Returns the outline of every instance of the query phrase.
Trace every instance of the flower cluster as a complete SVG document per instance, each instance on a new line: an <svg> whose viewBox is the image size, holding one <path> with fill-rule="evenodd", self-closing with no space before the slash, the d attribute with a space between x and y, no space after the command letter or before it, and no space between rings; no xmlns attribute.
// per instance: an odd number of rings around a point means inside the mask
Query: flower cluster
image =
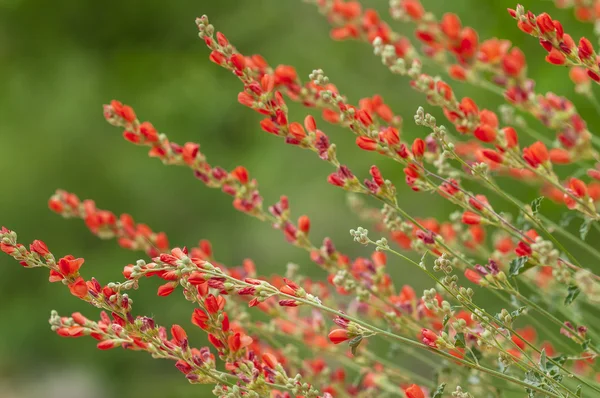
<svg viewBox="0 0 600 398"><path fill-rule="evenodd" d="M140 119L132 107L115 100L104 106L104 119L121 130L126 141L148 149L148 154L168 165L188 167L199 182L233 197L233 208L280 230L286 242L306 252L311 262L327 274L323 281L309 279L291 264L282 275L262 276L254 262L246 258L239 267L219 263L206 239L191 248L172 246L166 234L134 220L132 216L99 209L94 202L59 189L48 201L49 209L64 217L82 219L91 233L103 239L115 239L121 247L147 256L123 267L122 279L104 284L80 273L84 260L74 255L55 256L43 241L20 244L14 231L1 227L0 249L26 268L47 268L50 282L62 282L74 296L103 311L94 321L77 312L65 317L52 311L49 325L60 337L94 337L100 350L120 348L149 352L154 358L170 359L190 383L213 384L215 396L226 398L253 397L359 397L404 396L410 398L496 396L512 392L543 397L565 398L600 393L598 313L600 279L580 259L581 252L600 260L600 251L586 240L587 232L599 222L600 181L599 144L570 100L553 93L537 93L523 52L504 39L481 39L475 29L463 25L457 15L448 13L439 18L425 9L419 0L390 0L391 18L412 25L420 48L398 33L373 9L364 9L358 1L312 0L332 25L331 37L336 40L352 39L368 43L387 69L410 80L408 84L442 113L449 124L443 125L423 107L417 108L412 120L427 133L407 142L403 118L377 93L353 102L340 92L323 70L315 68L305 81L291 65L271 66L262 56L243 54L204 16L196 20L200 38L209 49L209 60L230 72L242 84L236 101L259 114L256 126L296 148L309 150L333 168L326 183L349 194L351 209L376 231L377 238L363 226L349 231L354 241L372 249L366 256L353 258L339 251L330 237L315 243L311 236L311 220L308 215L293 216L287 195L268 205L245 166L227 169L210 164L197 143L176 144L150 122ZM574 66L570 74L580 92L593 97L590 80L600 82L597 56L589 39L581 38L578 45L546 12L537 16L519 6L509 12L522 31L539 39L551 64ZM414 196L434 193L456 209L443 220L405 211L393 182L375 165L364 171L351 170L326 132L331 123L350 132L358 148L394 160ZM152 317L134 314L131 294L150 276L161 280L157 296L180 294L190 303L188 325L161 326ZM469 97L458 97L448 80L434 74L437 69L451 78L500 95L507 101L500 111L489 110ZM400 262L421 274L431 284L421 292L395 281L388 269ZM500 187L500 178L538 186L543 195L526 203ZM544 196L562 205L566 218L558 222L541 214ZM593 2L559 2L561 6L575 5L580 20L596 19ZM517 112L530 115L557 134L554 142L530 127ZM409 363L390 359L374 347L376 341L411 358ZM288 111L288 102L300 104L311 112L294 121ZM205 333L206 347L191 347L187 338L190 333ZM416 372L412 361L420 362L437 374L436 381ZM582 220L579 237L563 227L575 217ZM483 307L481 296L496 298L495 312ZM562 241L578 248L573 254Z"/></svg>

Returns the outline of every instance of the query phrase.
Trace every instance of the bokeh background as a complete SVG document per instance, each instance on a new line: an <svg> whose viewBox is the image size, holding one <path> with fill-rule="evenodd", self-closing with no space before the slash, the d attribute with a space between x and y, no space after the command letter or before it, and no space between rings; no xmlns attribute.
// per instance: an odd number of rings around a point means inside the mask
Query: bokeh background
<svg viewBox="0 0 600 398"><path fill-rule="evenodd" d="M427 133L412 124L412 116L424 97L410 89L405 78L391 75L364 43L330 41L327 23L314 6L291 0L143 1L0 0L0 223L18 232L22 243L42 238L56 255L72 254L86 258L83 274L104 280L119 279L121 268L144 254L124 251L112 241L101 241L92 236L80 221L62 219L47 210L47 200L57 187L97 201L98 207L128 213L158 230L167 232L173 244L193 246L201 238L211 239L218 260L235 266L248 257L254 259L261 274L281 272L288 262L298 263L306 274L324 277L303 252L285 243L279 231L232 209L229 197L196 181L186 169L166 167L122 139L120 131L103 121L102 105L114 97L134 106L141 119L149 120L177 142L199 141L210 162L230 169L243 164L257 180L267 205L288 194L295 215L310 214L314 239L331 236L339 249L353 256L369 254L366 249L353 243L347 231L359 225L357 217L349 212L344 192L325 183L331 168L310 154L262 132L258 125L260 116L236 103L240 83L227 72L208 61L208 50L197 37L194 19L204 13L243 53L260 53L272 64L293 64L303 77L320 67L352 102L378 92L404 119L407 138ZM119 350L99 352L91 339L62 339L50 332L47 321L52 308L66 315L77 310L93 318L98 313L72 297L62 286L48 283L46 273L21 268L6 256L0 256L0 396L14 398L37 397L202 397L208 390L188 384L170 362L153 360L146 354ZM440 15L444 11L457 11L466 25L476 26L482 38L497 37L510 39L524 50L540 92L551 91L572 97L594 132L600 125L589 103L575 95L564 69L548 65L536 40L521 34L505 10L513 1L458 0L454 1L423 0L426 6ZM363 177L376 160L386 176L399 186L402 206L419 217L447 215L452 209L440 198L411 193L404 187L401 167L356 148L348 132L320 123L338 146L340 159ZM159 299L155 294L156 281L151 281L133 296L137 313L152 315L162 324L178 322L189 327L190 306L177 295ZM592 34L592 26L577 23L569 11L554 9L551 2L522 1L535 12L550 11L577 37ZM402 263L390 266L399 283L412 283L419 290L429 285ZM503 99L455 83L457 95L469 95L495 109ZM535 189L515 189L510 182L503 182L506 189L528 202L538 196ZM543 213L557 219L561 210L544 201ZM386 1L364 1L386 14ZM302 119L306 111L292 105L290 114ZM191 342L200 345L204 336L198 331ZM394 29L408 32L404 26L393 22ZM530 124L549 135L535 120ZM588 239L598 241L593 231Z"/></svg>

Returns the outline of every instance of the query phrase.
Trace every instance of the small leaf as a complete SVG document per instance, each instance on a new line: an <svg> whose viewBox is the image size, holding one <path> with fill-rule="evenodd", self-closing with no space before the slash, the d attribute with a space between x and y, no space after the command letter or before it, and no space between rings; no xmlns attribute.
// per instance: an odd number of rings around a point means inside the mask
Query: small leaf
<svg viewBox="0 0 600 398"><path fill-rule="evenodd" d="M526 306L522 306L515 310L510 313L510 314L513 319L521 315L527 308Z"/></svg>
<svg viewBox="0 0 600 398"><path fill-rule="evenodd" d="M540 356L539 363L538 363L541 370L546 371L547 371L547 357L545 349L546 348L542 349Z"/></svg>
<svg viewBox="0 0 600 398"><path fill-rule="evenodd" d="M576 389L576 396L580 398L583 397L582 392L582 385L578 385Z"/></svg>
<svg viewBox="0 0 600 398"><path fill-rule="evenodd" d="M467 357L473 360L477 363L483 356L480 351L474 348L470 348L466 353L466 357Z"/></svg>
<svg viewBox="0 0 600 398"><path fill-rule="evenodd" d="M563 354L564 355L561 355L554 357L551 358L553 362L555 362L560 365L563 365L566 361L568 357L567 356Z"/></svg>
<svg viewBox="0 0 600 398"><path fill-rule="evenodd" d="M441 383L433 393L434 394L430 397L433 398L442 398L444 390L446 386L446 383Z"/></svg>
<svg viewBox="0 0 600 398"><path fill-rule="evenodd" d="M564 305L569 305L577 298L581 291L578 286L574 285L570 285L568 288L568 294L564 301Z"/></svg>
<svg viewBox="0 0 600 398"><path fill-rule="evenodd" d="M527 262L529 258L527 256L523 256L512 260L510 263L509 274L511 276L516 276L524 272L528 269L532 267L533 265L528 266L530 267L524 267Z"/></svg>
<svg viewBox="0 0 600 398"><path fill-rule="evenodd" d="M352 354L356 356L356 351L358 347L361 343L363 338L362 336L358 336L349 341L349 346L350 344Z"/></svg>
<svg viewBox="0 0 600 398"><path fill-rule="evenodd" d="M591 339L586 339L581 345L581 347L584 349L582 350L587 350L589 348L591 341Z"/></svg>
<svg viewBox="0 0 600 398"><path fill-rule="evenodd" d="M450 319L450 316L449 315L445 315L443 319L443 327L446 327L447 324Z"/></svg>
<svg viewBox="0 0 600 398"><path fill-rule="evenodd" d="M466 346L465 342L465 338L464 333L457 333L455 337L454 345L457 347L463 348Z"/></svg>
<svg viewBox="0 0 600 398"><path fill-rule="evenodd" d="M583 223L581 225L579 230L581 239L585 241L587 235L589 231L593 221L592 219L585 219Z"/></svg>
<svg viewBox="0 0 600 398"><path fill-rule="evenodd" d="M542 196L538 198L531 202L531 206L534 217L539 211L540 206L545 197L543 196Z"/></svg>

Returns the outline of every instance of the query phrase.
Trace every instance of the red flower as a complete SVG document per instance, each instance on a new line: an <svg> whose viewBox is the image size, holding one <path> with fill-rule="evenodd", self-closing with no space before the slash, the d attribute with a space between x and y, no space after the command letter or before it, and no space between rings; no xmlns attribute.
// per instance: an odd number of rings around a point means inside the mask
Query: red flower
<svg viewBox="0 0 600 398"><path fill-rule="evenodd" d="M84 258L79 258L75 259L73 255L69 255L62 258L58 260L58 267L63 276L66 277L72 276L76 274L84 262Z"/></svg>
<svg viewBox="0 0 600 398"><path fill-rule="evenodd" d="M536 168L541 164L547 162L549 159L549 153L547 148L542 142L538 141L530 146L523 149L523 158L531 167Z"/></svg>
<svg viewBox="0 0 600 398"><path fill-rule="evenodd" d="M164 297L169 295L175 290L176 282L169 282L160 286L159 286L157 294L158 294L158 296Z"/></svg>
<svg viewBox="0 0 600 398"><path fill-rule="evenodd" d="M238 332L233 334L228 337L228 345L231 351L236 352L243 348L244 348L252 344L253 340L249 335Z"/></svg>
<svg viewBox="0 0 600 398"><path fill-rule="evenodd" d="M462 216L462 221L464 224L471 225L476 225L481 223L481 217L479 214L469 211L465 211Z"/></svg>
<svg viewBox="0 0 600 398"><path fill-rule="evenodd" d="M436 348L437 346L436 341L438 338L437 334L429 329L424 328L421 330L421 334L423 343L431 347Z"/></svg>
<svg viewBox="0 0 600 398"><path fill-rule="evenodd" d="M46 245L43 241L39 240L34 240L32 244L30 245L30 249L31 251L36 253L43 257L50 253Z"/></svg>
<svg viewBox="0 0 600 398"><path fill-rule="evenodd" d="M504 135L506 142L506 147L509 148L516 147L518 144L518 137L517 133L515 129L511 127L505 127L501 130L504 134Z"/></svg>
<svg viewBox="0 0 600 398"><path fill-rule="evenodd" d="M462 81L466 80L467 76L467 72L466 71L462 66L455 64L450 66L448 72L451 77L457 80Z"/></svg>
<svg viewBox="0 0 600 398"><path fill-rule="evenodd" d="M554 148L549 151L549 158L552 163L557 164L567 164L571 163L571 157L570 153L566 150L561 148Z"/></svg>
<svg viewBox="0 0 600 398"><path fill-rule="evenodd" d="M569 187L573 192L576 196L581 198L587 196L587 189L586 184L582 181L576 178L571 178L569 182Z"/></svg>
<svg viewBox="0 0 600 398"><path fill-rule="evenodd" d="M273 369L277 367L278 363L279 363L274 355L270 353L266 353L262 355L262 359L264 363L268 366Z"/></svg>
<svg viewBox="0 0 600 398"><path fill-rule="evenodd" d="M546 57L546 61L552 64L557 65L562 65L565 63L566 59L565 55L560 51L555 48L552 48L550 52Z"/></svg>
<svg viewBox="0 0 600 398"><path fill-rule="evenodd" d="M481 141L484 142L488 143L493 142L496 140L496 133L495 129L486 124L478 125L474 132L474 136Z"/></svg>
<svg viewBox="0 0 600 398"><path fill-rule="evenodd" d="M242 166L237 166L231 173L232 176L236 179L242 184L244 185L248 183L249 177L248 172L246 168Z"/></svg>
<svg viewBox="0 0 600 398"><path fill-rule="evenodd" d="M593 47L591 43L587 38L583 37L582 37L579 42L578 51L578 55L581 60L585 60L591 58L594 53L594 51Z"/></svg>
<svg viewBox="0 0 600 398"><path fill-rule="evenodd" d="M440 27L442 31L448 38L453 39L457 39L460 33L461 29L461 22L459 18L455 13L451 13L444 14L440 23Z"/></svg>
<svg viewBox="0 0 600 398"><path fill-rule="evenodd" d="M307 115L304 120L304 126L308 132L314 132L316 129L316 122L313 116L309 115Z"/></svg>
<svg viewBox="0 0 600 398"><path fill-rule="evenodd" d="M308 216L304 215L298 218L298 229L304 233L304 234L308 234L308 233L310 229L310 220Z"/></svg>
<svg viewBox="0 0 600 398"><path fill-rule="evenodd" d="M555 29L552 19L547 13L543 13L539 15L538 15L536 19L536 23L542 35L546 33L553 32Z"/></svg>
<svg viewBox="0 0 600 398"><path fill-rule="evenodd" d="M425 143L422 139L418 138L413 141L412 148L411 148L413 155L415 158L419 158L423 156L425 151Z"/></svg>
<svg viewBox="0 0 600 398"><path fill-rule="evenodd" d="M467 279L472 282L476 284L479 284L482 278L482 277L479 273L474 270L470 269L466 269L464 274Z"/></svg>
<svg viewBox="0 0 600 398"><path fill-rule="evenodd" d="M423 392L420 387L415 384L413 384L404 390L407 398L425 398L425 396Z"/></svg>
<svg viewBox="0 0 600 398"><path fill-rule="evenodd" d="M405 12L412 18L415 20L420 20L424 14L425 12L419 0L404 0L402 3L402 8L403 6Z"/></svg>
<svg viewBox="0 0 600 398"><path fill-rule="evenodd" d="M374 140L368 137L362 136L360 136L356 138L356 143L360 148L364 150L371 151L375 150L377 147L377 142Z"/></svg>
<svg viewBox="0 0 600 398"><path fill-rule="evenodd" d="M492 150L488 149L482 149L481 152L484 157L489 160L495 163L502 163L504 159L502 154Z"/></svg>
<svg viewBox="0 0 600 398"><path fill-rule="evenodd" d="M248 107L252 108L254 104L254 97L250 94L244 91L238 94L238 101L239 103Z"/></svg>
<svg viewBox="0 0 600 398"><path fill-rule="evenodd" d="M224 307L225 301L220 295L218 298L211 294L210 294L204 299L204 304L208 313L213 315L217 313Z"/></svg>
<svg viewBox="0 0 600 398"><path fill-rule="evenodd" d="M86 297L88 293L88 288L86 283L84 279L80 277L79 276L76 280L68 285L70 291L73 295L77 297L82 298Z"/></svg>
<svg viewBox="0 0 600 398"><path fill-rule="evenodd" d="M97 344L97 348L101 350L106 350L114 348L119 346L120 345L118 341L116 340L105 340L103 341L102 341Z"/></svg>
<svg viewBox="0 0 600 398"><path fill-rule="evenodd" d="M183 347L187 346L188 339L185 330L179 325L174 324L171 329L171 333L175 341L178 346Z"/></svg>
<svg viewBox="0 0 600 398"><path fill-rule="evenodd" d="M291 135L295 138L300 141L304 139L306 137L306 133L304 129L300 123L294 122L290 124L288 128Z"/></svg>
<svg viewBox="0 0 600 398"><path fill-rule="evenodd" d="M192 316L191 320L193 324L205 330L207 327L207 323L209 319L208 315L202 310L198 308L196 308L193 313Z"/></svg>

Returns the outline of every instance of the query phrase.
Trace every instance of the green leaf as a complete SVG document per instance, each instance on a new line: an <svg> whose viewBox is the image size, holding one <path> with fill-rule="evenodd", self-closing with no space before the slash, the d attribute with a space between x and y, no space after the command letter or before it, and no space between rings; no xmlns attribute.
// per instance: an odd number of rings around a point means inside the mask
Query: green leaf
<svg viewBox="0 0 600 398"><path fill-rule="evenodd" d="M535 372L531 370L525 374L525 377L523 381L529 385L536 387L539 387L543 385L542 380L540 376Z"/></svg>
<svg viewBox="0 0 600 398"><path fill-rule="evenodd" d="M515 310L510 313L510 314L513 319L513 320L522 314L527 308L526 306L522 306Z"/></svg>
<svg viewBox="0 0 600 398"><path fill-rule="evenodd" d="M538 198L531 202L531 206L534 217L539 211L540 206L545 197L543 196L542 196Z"/></svg>
<svg viewBox="0 0 600 398"><path fill-rule="evenodd" d="M529 258L527 256L523 256L512 260L510 263L509 274L511 276L516 276L524 272L533 266L532 264L528 267L525 266Z"/></svg>
<svg viewBox="0 0 600 398"><path fill-rule="evenodd" d="M466 353L466 357L478 363L480 359L482 359L483 356L480 351L474 348L469 348Z"/></svg>
<svg viewBox="0 0 600 398"><path fill-rule="evenodd" d="M563 365L566 361L568 357L567 356L563 354L564 355L561 355L554 357L551 358L553 362L555 362L559 364L559 365Z"/></svg>
<svg viewBox="0 0 600 398"><path fill-rule="evenodd" d="M539 363L538 363L541 370L546 371L547 371L547 356L545 350L545 348L543 348L540 355Z"/></svg>
<svg viewBox="0 0 600 398"><path fill-rule="evenodd" d="M585 219L583 223L581 225L579 230L581 239L585 241L587 235L589 231L593 221L592 219Z"/></svg>
<svg viewBox="0 0 600 398"><path fill-rule="evenodd" d="M581 291L578 286L574 285L570 285L568 288L568 294L564 301L564 305L569 305L577 298Z"/></svg>
<svg viewBox="0 0 600 398"><path fill-rule="evenodd" d="M455 337L454 345L457 347L463 348L466 346L464 333L457 333Z"/></svg>
<svg viewBox="0 0 600 398"><path fill-rule="evenodd" d="M582 396L583 398L582 391L582 385L578 385L576 391L576 396L581 398Z"/></svg>
<svg viewBox="0 0 600 398"><path fill-rule="evenodd" d="M349 341L349 346L350 344L352 354L356 356L356 351L358 347L362 341L363 337L362 336L358 336Z"/></svg>
<svg viewBox="0 0 600 398"><path fill-rule="evenodd" d="M447 324L450 319L450 316L449 315L445 315L443 319L443 327L445 328Z"/></svg>
<svg viewBox="0 0 600 398"><path fill-rule="evenodd" d="M587 350L589 348L591 341L591 339L586 339L581 345L581 347L584 349L582 350Z"/></svg>
<svg viewBox="0 0 600 398"><path fill-rule="evenodd" d="M433 393L431 397L432 398L442 398L444 390L446 386L446 383L441 383Z"/></svg>

